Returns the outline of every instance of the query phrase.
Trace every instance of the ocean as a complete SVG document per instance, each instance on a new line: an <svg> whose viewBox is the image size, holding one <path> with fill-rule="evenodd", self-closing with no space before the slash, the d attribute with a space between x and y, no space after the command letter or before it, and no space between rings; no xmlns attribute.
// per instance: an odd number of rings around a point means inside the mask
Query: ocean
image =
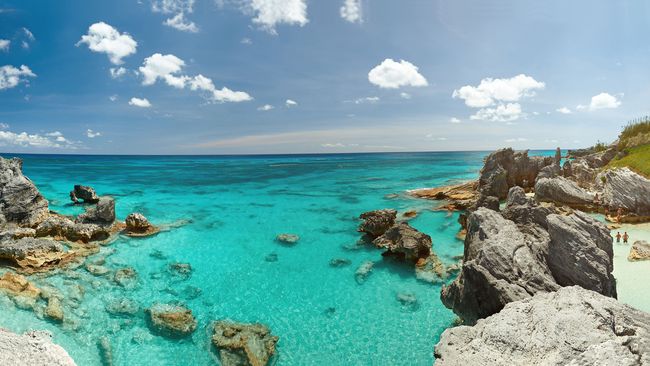
<svg viewBox="0 0 650 366"><path fill-rule="evenodd" d="M439 301L441 284L416 279L413 266L382 258L381 250L359 244L358 215L367 210L393 208L401 212L416 210L420 213L409 223L432 237L434 250L445 264L452 264L463 251L463 243L454 237L458 231L457 216L434 210L436 202L414 199L405 194L406 190L444 185L476 178L486 152L456 152L452 153L414 153L260 156L117 156L23 155L25 172L50 202L50 209L64 214L79 214L83 208L71 205L68 195L74 184L92 185L100 195L115 197L118 219L123 220L130 212L141 212L155 224L175 227L149 238L119 238L88 260L104 259L110 270L131 267L139 274L136 286L122 288L109 276L93 276L83 266L32 279L40 287L54 286L66 295L64 324L56 324L31 311L18 309L7 299L0 296L0 326L19 333L31 329L48 329L79 365L102 365L97 342L104 336L110 341L114 365L216 365L216 355L210 343L212 321L223 319L267 324L279 339L274 365L432 365L433 348L442 332L453 324L456 316ZM180 302L192 310L199 324L192 336L184 339L169 339L151 333L142 310L157 302ZM138 306L138 312L131 316L115 316L105 310L123 298ZM376 262L372 274L361 284L355 280L355 269L367 259ZM178 276L169 270L170 263L189 263L193 270L189 278ZM281 232L300 235L299 243L289 247L274 240ZM416 304L401 304L397 294L415 295ZM351 260L350 266L330 267L329 261L337 258Z"/></svg>

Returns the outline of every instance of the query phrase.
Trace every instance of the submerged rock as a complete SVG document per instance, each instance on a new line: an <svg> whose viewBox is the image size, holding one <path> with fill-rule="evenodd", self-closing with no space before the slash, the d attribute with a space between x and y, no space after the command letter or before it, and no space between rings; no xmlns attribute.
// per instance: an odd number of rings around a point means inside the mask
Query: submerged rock
<svg viewBox="0 0 650 366"><path fill-rule="evenodd" d="M70 198L74 203L78 203L80 199L85 203L96 203L100 200L95 191L92 187L80 185L75 185L73 189L70 193Z"/></svg>
<svg viewBox="0 0 650 366"><path fill-rule="evenodd" d="M365 261L359 266L355 272L355 278L357 283L361 284L365 282L368 277L372 273L374 265L374 261Z"/></svg>
<svg viewBox="0 0 650 366"><path fill-rule="evenodd" d="M18 296L32 299L36 299L40 296L41 290L35 286L24 276L10 272L5 272L0 278L0 291L1 291L13 297Z"/></svg>
<svg viewBox="0 0 650 366"><path fill-rule="evenodd" d="M152 235L160 231L158 228L151 224L145 216L139 213L130 213L126 218L125 223L126 227L124 231L126 235L133 236L145 236Z"/></svg>
<svg viewBox="0 0 650 366"><path fill-rule="evenodd" d="M101 197L95 206L87 208L85 212L79 215L75 221L78 223L86 223L102 225L112 225L115 220L115 202L113 198L109 197Z"/></svg>
<svg viewBox="0 0 650 366"><path fill-rule="evenodd" d="M417 262L415 268L416 278L419 280L430 283L438 283L446 279L448 275L448 270L440 260L438 256L435 253L431 252L428 257L424 258L420 258Z"/></svg>
<svg viewBox="0 0 650 366"><path fill-rule="evenodd" d="M330 267L344 267L350 265L351 265L352 261L350 259L344 258L332 258L329 263Z"/></svg>
<svg viewBox="0 0 650 366"><path fill-rule="evenodd" d="M57 322L62 322L64 319L64 313L62 305L61 300L58 296L49 296L48 298L47 305L45 311L45 315L49 318Z"/></svg>
<svg viewBox="0 0 650 366"><path fill-rule="evenodd" d="M277 262L278 260L278 254L276 253L270 253L265 257L265 261L268 262Z"/></svg>
<svg viewBox="0 0 650 366"><path fill-rule="evenodd" d="M400 223L390 228L382 235L373 240L373 244L378 248L386 249L388 253L397 255L405 260L414 262L421 258L425 258L430 254L432 242L431 237L413 228L407 223Z"/></svg>
<svg viewBox="0 0 650 366"><path fill-rule="evenodd" d="M24 176L22 172L22 160L17 158L9 159L0 158L0 223L14 223L24 227L35 227L48 216L48 202L40 193L31 180Z"/></svg>
<svg viewBox="0 0 650 366"><path fill-rule="evenodd" d="M130 288L135 286L137 282L138 278L137 272L132 267L128 267L124 268L121 268L116 271L114 275L114 280L119 286Z"/></svg>
<svg viewBox="0 0 650 366"><path fill-rule="evenodd" d="M44 331L31 331L21 335L15 334L0 328L0 365L60 366L77 366L73 360L63 348L53 343L51 333Z"/></svg>
<svg viewBox="0 0 650 366"><path fill-rule="evenodd" d="M398 302L402 305L402 307L408 310L413 311L417 310L419 307L418 301L415 295L415 294L408 292L399 292L401 293L397 293L396 298Z"/></svg>
<svg viewBox="0 0 650 366"><path fill-rule="evenodd" d="M168 268L170 272L174 275L182 278L183 279L188 279L192 276L193 269L190 263L186 263L174 262L176 263L171 263Z"/></svg>
<svg viewBox="0 0 650 366"><path fill-rule="evenodd" d="M139 307L138 303L128 298L120 298L112 301L105 305L106 311L110 314L120 316L130 316L134 315L139 311Z"/></svg>
<svg viewBox="0 0 650 366"><path fill-rule="evenodd" d="M397 215L397 211L392 209L384 209L382 210L378 210L362 213L359 218L364 221L360 225L357 231L367 233L372 239L382 235L390 228L394 225Z"/></svg>
<svg viewBox="0 0 650 366"><path fill-rule="evenodd" d="M269 328L261 324L252 324L236 323L228 321L219 321L214 324L214 329L212 339L213 344L219 352L220 363L224 366L265 366L274 354L276 345L279 340L279 337L272 335Z"/></svg>
<svg viewBox="0 0 650 366"><path fill-rule="evenodd" d="M627 257L629 261L637 261L650 260L650 244L645 241L636 241L632 246L629 253L628 257Z"/></svg>
<svg viewBox="0 0 650 366"><path fill-rule="evenodd" d="M474 326L461 326L446 329L435 348L436 366L459 365L597 365L650 365L650 315L592 291L573 286L561 288L556 293L540 294L526 300L510 303L499 313L480 321Z"/></svg>
<svg viewBox="0 0 650 366"><path fill-rule="evenodd" d="M283 233L276 236L276 240L279 242L286 244L296 244L300 239L299 235Z"/></svg>
<svg viewBox="0 0 650 366"><path fill-rule="evenodd" d="M149 316L150 324L153 330L162 335L170 337L184 337L189 335L194 332L197 326L197 322L192 314L191 310L183 306L171 304L155 304L146 310Z"/></svg>
<svg viewBox="0 0 650 366"><path fill-rule="evenodd" d="M102 364L102 366L113 366L113 358L110 340L107 336L102 336L98 342L98 347Z"/></svg>

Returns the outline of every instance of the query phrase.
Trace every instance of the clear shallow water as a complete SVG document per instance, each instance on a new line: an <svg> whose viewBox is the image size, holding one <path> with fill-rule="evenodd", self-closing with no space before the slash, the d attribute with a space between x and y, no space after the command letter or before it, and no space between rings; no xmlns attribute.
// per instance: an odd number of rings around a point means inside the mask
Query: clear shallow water
<svg viewBox="0 0 650 366"><path fill-rule="evenodd" d="M463 251L462 242L455 240L457 216L430 210L436 203L409 198L403 194L405 190L446 184L476 177L485 153L426 153L256 157L140 157L24 156L24 170L50 202L51 209L71 215L81 210L69 204L68 193L75 183L91 185L102 195L112 195L116 200L118 218L122 220L131 212L141 212L157 225L187 220L188 224L146 239L120 238L91 259L105 256L109 268L133 267L139 275L137 287L129 290L116 285L110 278L96 277L81 268L34 280L39 286L52 285L70 295L78 283L86 292L78 306L66 299L66 322L59 326L36 317L32 311L18 310L5 299L0 302L0 326L16 331L45 328L55 333L55 341L65 347L79 365L101 365L97 343L101 336L110 338L115 365L215 365L215 357L209 345L210 323L220 318L267 324L279 337L277 365L432 365L433 347L442 331L450 326L455 316L439 300L440 286L416 280L411 267L381 259L381 251L367 247L352 249L360 236L356 231L358 213L373 209L423 210L410 224L432 236L434 249L447 264ZM134 317L113 317L105 311L106 304L123 296L135 300L143 309L154 302L181 301L192 309L198 321L198 329L189 339L171 340L150 334L142 310ZM361 285L355 281L354 270L366 259L376 261L374 273ZM195 271L187 281L168 272L169 263L189 262ZM404 308L395 298L401 291L415 294L419 302L416 310ZM277 233L297 233L302 239L292 248L275 242ZM331 258L349 258L353 265L335 269L328 265ZM266 255L277 253L277 262L265 261ZM396 193L397 199L385 196Z"/></svg>

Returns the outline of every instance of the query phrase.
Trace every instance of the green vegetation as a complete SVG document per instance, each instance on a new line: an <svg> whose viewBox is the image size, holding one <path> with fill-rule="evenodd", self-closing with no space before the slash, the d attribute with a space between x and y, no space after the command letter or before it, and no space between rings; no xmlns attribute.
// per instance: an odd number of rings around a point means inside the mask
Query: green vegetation
<svg viewBox="0 0 650 366"><path fill-rule="evenodd" d="M623 150L629 148L646 144L650 144L650 116L647 116L631 121L624 127L619 137L619 150Z"/></svg>
<svg viewBox="0 0 650 366"><path fill-rule="evenodd" d="M600 152L604 151L608 149L608 145L606 143L599 141L594 145L588 149L591 150L594 152Z"/></svg>
<svg viewBox="0 0 650 366"><path fill-rule="evenodd" d="M632 148L626 149L627 155L620 159L613 159L608 165L608 167L627 167L636 172L650 178L650 144L644 144L646 145L637 146Z"/></svg>

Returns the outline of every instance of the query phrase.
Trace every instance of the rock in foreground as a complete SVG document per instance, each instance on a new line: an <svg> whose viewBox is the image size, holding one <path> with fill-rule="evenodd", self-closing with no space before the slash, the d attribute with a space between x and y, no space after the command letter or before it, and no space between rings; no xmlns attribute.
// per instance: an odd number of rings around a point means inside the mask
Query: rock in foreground
<svg viewBox="0 0 650 366"><path fill-rule="evenodd" d="M75 366L75 363L63 348L53 343L51 339L51 334L47 332L33 331L27 333L23 335L19 335L0 329L0 365L58 366Z"/></svg>
<svg viewBox="0 0 650 366"><path fill-rule="evenodd" d="M88 208L85 212L79 215L76 220L77 223L83 223L103 225L112 225L115 220L115 202L113 198L107 197L101 197L97 202L96 206Z"/></svg>
<svg viewBox="0 0 650 366"><path fill-rule="evenodd" d="M212 338L212 342L219 352L220 361L222 366L265 366L273 355L275 351L275 346L279 339L279 337L272 335L269 328L261 324L248 324L236 323L228 321L217 321L214 326L214 332Z"/></svg>
<svg viewBox="0 0 650 366"><path fill-rule="evenodd" d="M508 304L501 312L478 322L475 326L460 326L446 330L435 348L436 366L459 365L470 366L479 365L650 365L650 314L635 309L610 298L577 286L563 288L550 294L540 294L528 299Z"/></svg>
<svg viewBox="0 0 650 366"><path fill-rule="evenodd" d="M0 158L0 222L4 223L8 222L15 223L23 227L33 227L37 225L47 217L48 213L48 202L39 192L31 180L24 176L22 172L22 160L17 158L9 159Z"/></svg>
<svg viewBox="0 0 650 366"><path fill-rule="evenodd" d="M197 323L192 313L192 311L182 306L170 304L155 304L146 310L150 318L150 324L154 330L162 335L175 338L187 336L191 334L197 328Z"/></svg>
<svg viewBox="0 0 650 366"><path fill-rule="evenodd" d="M74 253L65 251L64 246L55 241L44 239L37 239L28 237L15 240L6 240L0 241L0 258L10 260L23 270L30 272L46 269L49 267L58 265L70 260L74 257Z"/></svg>

